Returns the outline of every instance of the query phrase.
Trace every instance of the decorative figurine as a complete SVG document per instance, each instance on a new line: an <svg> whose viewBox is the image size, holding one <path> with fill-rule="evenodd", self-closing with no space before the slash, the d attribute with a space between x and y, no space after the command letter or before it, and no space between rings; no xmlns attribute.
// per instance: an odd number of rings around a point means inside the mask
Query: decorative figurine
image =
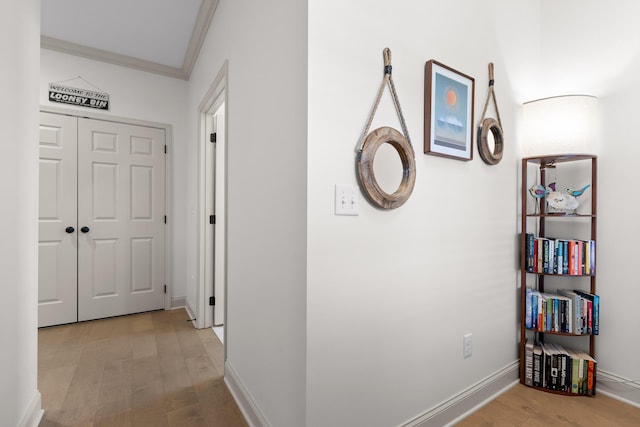
<svg viewBox="0 0 640 427"><path fill-rule="evenodd" d="M549 192L549 190L543 187L543 186L539 184L536 184L529 188L529 193L535 198L540 199L546 196Z"/></svg>
<svg viewBox="0 0 640 427"><path fill-rule="evenodd" d="M589 183L588 185L586 185L582 188L578 190L574 190L570 188L567 188L566 191L569 194L575 197L577 197L583 194L585 190L589 188L590 187Z"/></svg>
<svg viewBox="0 0 640 427"><path fill-rule="evenodd" d="M547 203L550 209L548 211L553 212L574 213L577 208L579 204L577 200L573 195L566 193L555 191L551 191L546 197Z"/></svg>
<svg viewBox="0 0 640 427"><path fill-rule="evenodd" d="M589 184L579 189L575 190L567 187L565 192L556 191L556 182L551 182L546 188L540 184L535 184L529 188L529 193L539 201L546 198L549 213L559 213L574 214L579 205L577 198L583 194L590 186ZM536 205L536 212L538 208Z"/></svg>

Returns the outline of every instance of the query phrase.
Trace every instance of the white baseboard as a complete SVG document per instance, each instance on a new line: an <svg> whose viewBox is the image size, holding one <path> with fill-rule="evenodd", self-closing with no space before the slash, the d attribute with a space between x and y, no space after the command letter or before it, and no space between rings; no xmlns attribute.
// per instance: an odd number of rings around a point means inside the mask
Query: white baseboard
<svg viewBox="0 0 640 427"><path fill-rule="evenodd" d="M171 300L171 309L186 307L186 297L182 296L184 297L172 297Z"/></svg>
<svg viewBox="0 0 640 427"><path fill-rule="evenodd" d="M224 381L245 418L250 427L270 427L270 425L260 411L252 397L240 379L237 373L228 362L225 362L225 368Z"/></svg>
<svg viewBox="0 0 640 427"><path fill-rule="evenodd" d="M36 390L36 393L23 418L18 427L38 427L44 413L41 403L41 393Z"/></svg>
<svg viewBox="0 0 640 427"><path fill-rule="evenodd" d="M519 381L519 361L515 361L505 367L419 416L403 424L402 427L433 427L450 426L482 407L510 388L516 385Z"/></svg>
<svg viewBox="0 0 640 427"><path fill-rule="evenodd" d="M637 380L634 383L632 380L618 376L609 372L598 369L597 372L597 382L596 393L601 393L607 396L631 405L640 408L640 385Z"/></svg>
<svg viewBox="0 0 640 427"><path fill-rule="evenodd" d="M193 310L189 304L185 302L184 308L186 311L189 317L190 318L194 328L197 328L197 325L195 319L196 319L194 310Z"/></svg>

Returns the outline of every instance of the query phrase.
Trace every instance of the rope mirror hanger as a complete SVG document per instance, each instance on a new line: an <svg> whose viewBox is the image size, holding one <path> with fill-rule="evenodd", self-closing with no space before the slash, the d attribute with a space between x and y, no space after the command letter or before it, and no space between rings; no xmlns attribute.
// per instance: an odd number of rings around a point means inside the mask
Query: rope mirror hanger
<svg viewBox="0 0 640 427"><path fill-rule="evenodd" d="M384 77L379 89L376 100L370 115L358 148L357 163L358 177L362 188L369 200L377 206L386 209L394 209L404 204L410 196L414 188L416 176L415 163L415 156L402 113L391 75L392 70L391 61L391 53L389 48L385 48L383 53L384 57ZM400 157L403 169L401 182L396 191L391 194L384 191L377 182L373 166L375 155L379 147L385 143L390 144L397 152ZM402 127L403 134L390 127L381 127L368 134L369 129L386 85L390 88L392 99Z"/></svg>
<svg viewBox="0 0 640 427"><path fill-rule="evenodd" d="M489 63L489 91L485 103L481 119L481 123L478 129L478 150L481 157L486 164L493 165L499 163L502 158L504 145L503 133L494 88L494 70L493 63ZM497 119L489 118L484 119L490 98L493 98ZM490 131L494 140L493 151L489 146L488 135Z"/></svg>

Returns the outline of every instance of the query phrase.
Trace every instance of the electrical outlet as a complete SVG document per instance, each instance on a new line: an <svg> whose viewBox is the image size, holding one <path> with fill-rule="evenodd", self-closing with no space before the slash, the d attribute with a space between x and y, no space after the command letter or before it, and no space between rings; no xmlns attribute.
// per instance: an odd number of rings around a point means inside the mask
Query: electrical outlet
<svg viewBox="0 0 640 427"><path fill-rule="evenodd" d="M472 335L473 334L470 333L463 335L463 357L466 358L471 357L472 353Z"/></svg>

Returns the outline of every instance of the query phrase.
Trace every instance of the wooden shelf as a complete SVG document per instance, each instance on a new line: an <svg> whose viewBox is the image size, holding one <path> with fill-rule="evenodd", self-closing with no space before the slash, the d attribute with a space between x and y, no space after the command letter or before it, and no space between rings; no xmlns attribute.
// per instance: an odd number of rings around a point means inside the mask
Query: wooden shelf
<svg viewBox="0 0 640 427"><path fill-rule="evenodd" d="M555 232L566 223L561 222L565 219L567 225L571 224L571 233L579 232L585 240L597 241L597 156L589 154L562 154L558 155L546 155L523 158L521 166L521 224L520 269L521 276L520 297L520 382L529 387L555 394L570 396L590 396L586 394L579 394L549 389L525 384L525 349L528 335L531 340L538 339L541 343L548 337L552 343L554 335L562 338L572 340L576 337L588 337L588 352L590 356L595 357L595 334L577 334L564 332L542 331L526 328L526 297L528 285L533 282L531 287L545 293L545 278L554 278L554 285L558 287L558 282L565 278L575 278L583 282L567 281L567 287L583 289L589 293L596 294L596 273L585 275L577 275L527 272L527 249L526 236L534 231L540 237L550 237L546 232L547 221L551 224ZM536 183L547 189L547 172L563 169L563 164L578 162L575 167L585 173L583 167L590 167L590 207L584 206L585 213L567 213L545 212L546 204L542 201L537 201L540 212L532 213L529 188ZM535 182L530 178L535 174ZM586 344L583 340L577 342ZM569 167L569 171L575 170Z"/></svg>

